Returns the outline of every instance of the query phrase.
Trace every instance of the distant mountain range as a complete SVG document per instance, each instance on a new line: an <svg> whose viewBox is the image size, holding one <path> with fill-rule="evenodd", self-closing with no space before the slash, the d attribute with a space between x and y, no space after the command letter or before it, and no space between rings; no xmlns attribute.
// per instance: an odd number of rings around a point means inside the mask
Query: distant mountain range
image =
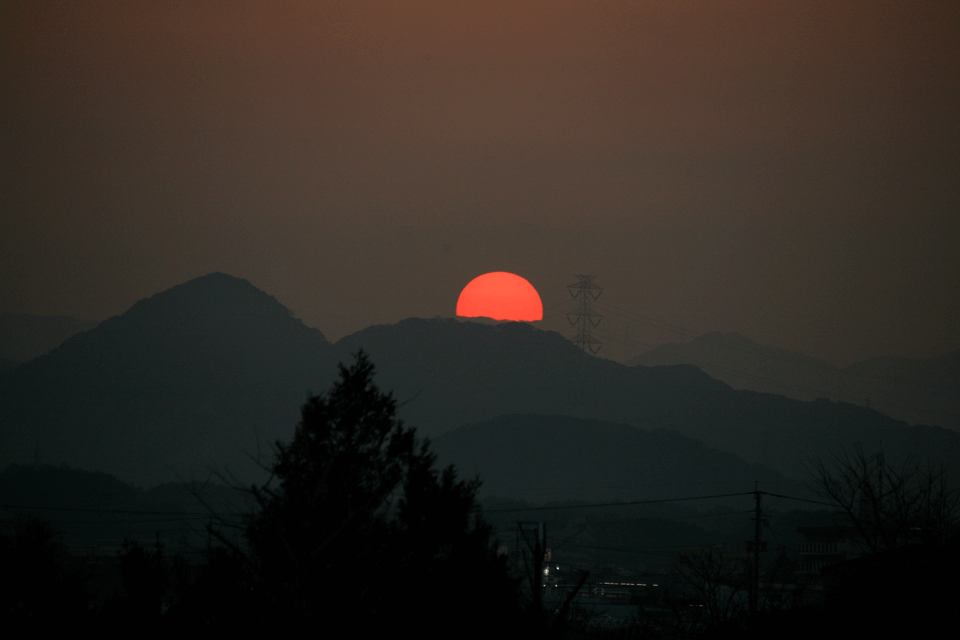
<svg viewBox="0 0 960 640"><path fill-rule="evenodd" d="M609 461L608 469L626 469L630 462L615 462L615 451L637 451L660 438L670 440L679 468L661 476L703 478L703 483L726 483L720 476L696 475L718 459L679 445L681 434L727 455L733 480L775 478L743 464L763 465L792 478L803 477L805 460L860 443L870 452L882 445L891 460L911 454L960 468L960 434L937 427L910 427L871 409L825 400L805 402L777 395L735 390L693 366L627 366L583 354L561 335L521 323L485 324L448 319L409 319L396 324L370 327L332 344L317 330L305 326L275 299L244 280L212 273L141 301L125 313L74 336L49 353L0 375L0 463L41 461L103 471L145 485L201 474L209 467L225 468L247 482L262 471L249 458L269 454L271 442L291 437L308 391L324 391L335 378L337 361L349 361L358 348L366 349L378 370L377 383L397 396L401 417L441 445L441 436L459 427L491 421L508 413L561 417L524 418L532 428L582 434L556 439L568 443L564 461L585 455L584 442L596 439L608 443L600 462ZM571 486L590 487L607 472L591 467L581 479L569 461L561 465ZM486 470L493 486L509 476L480 460L460 456L460 464ZM542 454L528 438L517 456L534 464ZM633 487L648 481L639 472L610 474ZM578 416L638 429L576 423ZM651 460L635 455L639 467L652 465Z"/></svg>
<svg viewBox="0 0 960 640"><path fill-rule="evenodd" d="M761 345L736 332L723 333L715 332L703 335L687 343L666 344L632 359L628 364L648 366L691 364L734 388L777 394L801 400L827 398L870 407L911 424L934 424L960 431L960 349L933 359L913 359L889 357L874 358L841 368L803 354Z"/></svg>
<svg viewBox="0 0 960 640"><path fill-rule="evenodd" d="M747 463L733 454L720 452L674 430L664 429L643 430L627 425L555 415L507 415L447 432L434 440L432 446L441 465L454 464L462 478L480 477L483 482L481 494L542 504L550 502L648 500L700 495L752 491L757 480L765 490L795 495L808 493L804 486L764 466Z"/></svg>
<svg viewBox="0 0 960 640"><path fill-rule="evenodd" d="M159 535L167 552L195 551L206 542L203 525L211 521L207 514L211 512L231 517L248 509L248 502L242 493L223 485L214 483L168 483L145 490L131 486L106 473L85 471L62 466L32 465L10 465L0 472L0 503L7 515L34 516L50 523L69 549L77 554L96 553L114 556L123 540L136 540L146 546L154 544ZM15 517L4 520L16 521Z"/></svg>
<svg viewBox="0 0 960 640"><path fill-rule="evenodd" d="M448 319L407 319L396 324L371 327L344 338L335 345L341 358L362 345L378 367L380 383L405 402L401 415L431 436L456 426L490 420L499 415L517 413L581 416L643 428L671 428L721 451L734 453L747 461L764 464L796 479L805 475L805 465L811 458L860 444L869 452L882 446L893 457L914 455L924 459L960 461L960 433L938 427L909 426L869 408L823 399L805 402L775 395L733 389L691 365L657 366L628 366L583 354L561 335L516 322L491 326Z"/></svg>

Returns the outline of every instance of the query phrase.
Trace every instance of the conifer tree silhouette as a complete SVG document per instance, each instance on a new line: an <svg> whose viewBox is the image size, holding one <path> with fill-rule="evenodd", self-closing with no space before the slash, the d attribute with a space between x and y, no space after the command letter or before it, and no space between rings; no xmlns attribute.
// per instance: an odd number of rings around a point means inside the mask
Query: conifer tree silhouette
<svg viewBox="0 0 960 640"><path fill-rule="evenodd" d="M374 367L361 350L352 366L340 365L340 379L328 393L310 397L302 408L302 419L290 444L277 444L272 481L252 489L260 509L247 521L246 536L266 609L279 617L268 624L274 629L286 623L351 621L362 626L418 627L421 632L440 631L450 621L473 624L503 622L518 612L517 581L509 577L504 559L495 555L490 529L475 512L475 496L480 481L459 481L452 466L438 472L428 441L418 442L414 431L396 417L397 405L391 394L382 392L373 384Z"/></svg>

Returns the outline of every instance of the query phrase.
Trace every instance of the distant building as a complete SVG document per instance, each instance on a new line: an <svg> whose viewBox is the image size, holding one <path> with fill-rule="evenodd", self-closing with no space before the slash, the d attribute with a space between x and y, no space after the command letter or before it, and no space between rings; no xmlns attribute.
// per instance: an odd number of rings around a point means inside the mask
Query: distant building
<svg viewBox="0 0 960 640"><path fill-rule="evenodd" d="M712 580L726 580L737 579L745 575L749 564L750 554L744 552L716 547L681 548L675 549L676 566L681 576L704 578Z"/></svg>
<svg viewBox="0 0 960 640"><path fill-rule="evenodd" d="M851 527L828 526L820 527L798 527L797 532L803 534L805 539L799 546L798 552L798 573L804 576L813 577L819 577L823 567L845 561L859 555L852 541L853 531Z"/></svg>
<svg viewBox="0 0 960 640"><path fill-rule="evenodd" d="M799 544L797 560L797 580L803 587L803 600L805 604L823 605L824 599L824 590L822 572L824 568L852 559L861 555L853 543L854 530L850 527L830 526L816 526L812 527L798 527L797 532L804 535L804 542Z"/></svg>

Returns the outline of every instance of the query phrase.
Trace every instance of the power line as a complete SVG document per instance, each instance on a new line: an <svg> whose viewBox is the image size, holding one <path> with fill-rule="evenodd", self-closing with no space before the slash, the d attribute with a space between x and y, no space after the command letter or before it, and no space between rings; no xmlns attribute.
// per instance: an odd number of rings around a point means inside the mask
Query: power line
<svg viewBox="0 0 960 640"><path fill-rule="evenodd" d="M532 511L564 510L666 503L755 495L755 491L656 499L565 505L516 507L495 509L482 509L486 513L498 513ZM9 509L32 510L46 510L67 512L170 516L174 519L189 519L208 518L215 514L221 517L227 515L242 516L246 513L214 514L210 512L182 512L112 509L75 508L1 504L0 510ZM831 503L764 491L758 492L769 496L827 506L836 506Z"/></svg>
<svg viewBox="0 0 960 640"><path fill-rule="evenodd" d="M699 500L751 495L755 492L740 492L742 493L719 494L700 496L675 498L631 501L600 503L591 503L579 505L566 505L494 509L483 509L483 513L499 513L533 511L571 510L573 509L596 508L619 506L627 506L676 502Z"/></svg>
<svg viewBox="0 0 960 640"><path fill-rule="evenodd" d="M835 504L826 502L802 498L767 492L759 492L773 497L793 500L826 506L836 507Z"/></svg>
<svg viewBox="0 0 960 640"><path fill-rule="evenodd" d="M19 505L0 504L0 510L12 509L29 510L39 510L69 512L80 512L114 514L143 515L161 515L172 516L177 519L186 518L208 517L212 514L208 512L183 512L136 510L114 509L75 508L63 507L33 506Z"/></svg>

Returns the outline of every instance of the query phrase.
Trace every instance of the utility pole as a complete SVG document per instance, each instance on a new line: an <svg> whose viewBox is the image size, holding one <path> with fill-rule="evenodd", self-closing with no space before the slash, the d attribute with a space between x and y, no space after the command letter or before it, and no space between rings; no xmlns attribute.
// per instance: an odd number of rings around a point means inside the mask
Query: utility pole
<svg viewBox="0 0 960 640"><path fill-rule="evenodd" d="M546 522L518 522L518 537L522 536L525 543L531 554L530 580L532 593L534 614L539 620L542 615L542 593L543 573L546 550ZM533 541L528 537L527 533L532 533Z"/></svg>
<svg viewBox="0 0 960 640"><path fill-rule="evenodd" d="M749 609L751 615L756 614L758 609L759 585L759 573L761 542L761 532L762 510L761 493L755 483L755 489L754 493L755 501L755 511L754 515L755 525L754 539L752 544L753 550L753 561L751 573L751 583Z"/></svg>

